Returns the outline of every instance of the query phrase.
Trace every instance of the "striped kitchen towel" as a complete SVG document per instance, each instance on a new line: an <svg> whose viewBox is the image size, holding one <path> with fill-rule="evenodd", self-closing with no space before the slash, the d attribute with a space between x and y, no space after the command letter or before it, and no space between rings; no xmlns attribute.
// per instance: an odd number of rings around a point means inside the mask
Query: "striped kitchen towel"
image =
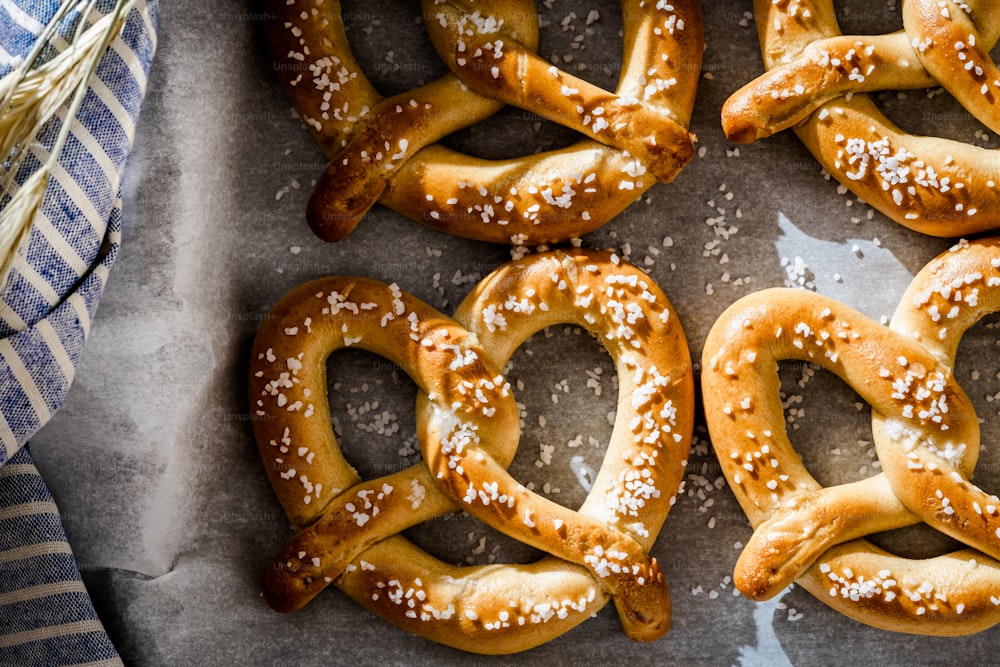
<svg viewBox="0 0 1000 667"><path fill-rule="evenodd" d="M69 137L47 188L41 212L23 251L15 263L0 302L0 608L0 665L122 664L96 613L82 582L51 495L32 463L25 444L62 404L73 379L103 289L121 241L121 204L119 189L156 46L157 0L142 0L129 12L123 29L103 55L80 110L71 121ZM30 51L61 3L57 0L0 0L0 77L18 64ZM82 15L92 22L114 7L114 0L80 0L51 46L57 51L67 48L67 38ZM65 109L44 129L16 181L20 183L45 160L65 117Z"/></svg>

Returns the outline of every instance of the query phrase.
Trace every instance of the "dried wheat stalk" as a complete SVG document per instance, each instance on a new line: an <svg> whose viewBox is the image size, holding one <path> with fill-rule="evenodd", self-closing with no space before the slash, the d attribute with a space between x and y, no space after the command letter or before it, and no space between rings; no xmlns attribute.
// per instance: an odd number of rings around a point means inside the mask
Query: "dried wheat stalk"
<svg viewBox="0 0 1000 667"><path fill-rule="evenodd" d="M97 65L109 44L120 33L126 14L139 0L119 0L112 11L92 23L88 23L96 0L64 0L52 19L40 35L35 47L19 66L0 79L0 153L5 156L0 194L0 283L4 292L17 255L24 247L41 208L47 184ZM63 117L59 133L43 164L19 186L14 181L29 151L45 153L38 136L50 120L69 102L69 106ZM52 42L59 26L75 12L79 15L78 25L65 50L40 64L40 58Z"/></svg>

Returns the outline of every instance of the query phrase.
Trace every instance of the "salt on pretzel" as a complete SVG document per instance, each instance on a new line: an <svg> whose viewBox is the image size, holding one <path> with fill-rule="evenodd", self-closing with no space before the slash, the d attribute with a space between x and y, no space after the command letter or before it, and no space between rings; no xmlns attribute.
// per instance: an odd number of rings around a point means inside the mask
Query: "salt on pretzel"
<svg viewBox="0 0 1000 667"><path fill-rule="evenodd" d="M831 0L755 0L755 13L766 73L734 93L723 107L722 123L728 138L738 142L751 142L791 127L826 170L851 191L896 222L925 234L950 237L971 234L1000 227L1000 159L996 151L942 138L913 135L892 124L865 93L888 89L917 89L943 85L982 123L1000 132L1000 77L988 54L1000 35L1000 11L984 0L907 0L903 5L904 30L885 35L842 36Z"/></svg>
<svg viewBox="0 0 1000 667"><path fill-rule="evenodd" d="M249 386L257 444L275 490L297 533L273 560L264 577L264 599L281 611L297 610L331 582L378 615L412 632L460 649L480 653L511 653L536 646L583 622L613 598L629 638L646 641L659 637L669 628L669 601L663 574L648 552L663 523L683 473L693 423L693 379L683 331L662 291L644 274L609 253L577 250L534 255L499 268L472 291L452 320L393 286L359 278L326 278L298 287L276 304L258 333L252 355ZM505 475L519 436L517 409L509 387L498 371L524 339L545 325L575 321L597 334L617 359L620 385L618 416L605 463L578 514L535 496ZM418 384L417 429L426 462L377 480L362 481L343 457L331 429L326 397L325 359L333 350L348 345L368 350L398 363ZM533 564L454 567L435 559L396 533L404 528L462 507L507 533L553 554Z"/></svg>
<svg viewBox="0 0 1000 667"><path fill-rule="evenodd" d="M569 255L558 251L507 264L478 284L457 309L456 318L475 332L496 365L504 365L519 345L545 326L569 323L583 327L600 340L616 364L619 383L618 411L604 463L580 512L573 512L528 490L506 472L503 465L475 443L465 447L445 448L423 445L424 455L441 488L471 514L509 536L587 568L612 593L626 632L635 639L652 640L668 631L669 603L659 565L647 555L667 514L684 471L693 423L693 375L683 330L666 296L648 276L608 252L578 250Z"/></svg>
<svg viewBox="0 0 1000 667"><path fill-rule="evenodd" d="M423 0L427 32L452 72L421 88L385 99L369 83L350 50L337 2L321 0L269 0L267 33L276 70L288 96L330 160L310 199L306 215L312 229L328 242L344 239L376 201L432 228L455 235L492 242L536 245L582 236L621 212L657 181L668 182L693 158L693 137L688 130L703 49L701 12L698 0L676 0L670 4L622 0L625 51L622 77L615 93L606 92L549 64L535 54L539 32L533 1ZM495 112L507 102L579 130L587 137L563 149L507 160L483 160L453 151L434 142Z"/></svg>
<svg viewBox="0 0 1000 667"><path fill-rule="evenodd" d="M734 579L738 588L753 599L765 599L795 580L821 600L850 617L883 629L927 635L961 635L977 632L1000 622L1000 500L969 482L980 450L977 414L952 374L956 349L965 330L985 314L1000 310L1000 240L960 243L922 269L904 295L888 329L832 299L811 293L780 288L758 292L736 302L718 319L705 344L702 382L706 419L724 474L756 531L739 558ZM884 473L863 480L826 489L803 467L785 431L777 367L781 358L813 362L839 375L872 406L874 441ZM869 534L910 525L922 521L971 547L927 560L901 559L862 539Z"/></svg>

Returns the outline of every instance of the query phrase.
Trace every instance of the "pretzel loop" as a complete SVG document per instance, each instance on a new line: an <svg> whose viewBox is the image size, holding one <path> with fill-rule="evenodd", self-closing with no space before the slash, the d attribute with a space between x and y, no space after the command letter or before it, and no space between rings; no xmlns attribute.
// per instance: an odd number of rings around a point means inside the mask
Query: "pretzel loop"
<svg viewBox="0 0 1000 667"><path fill-rule="evenodd" d="M439 495L423 464L365 483L343 457L331 429L326 394L325 360L335 350L353 346L378 354L397 364L443 409L461 409L472 428L504 436L488 439L487 446L497 446L496 457L508 464L516 449L517 411L506 383L465 328L393 286L359 278L329 278L310 282L294 290L277 304L256 337L249 388L256 405L255 435L272 483L294 527L303 529L279 554L265 576L265 594L272 607L287 612L301 607L319 592L368 546L415 524L455 510L455 506ZM471 399L457 393L465 383L478 390Z"/></svg>
<svg viewBox="0 0 1000 667"><path fill-rule="evenodd" d="M307 220L314 231L327 241L338 241L347 237L364 215L385 193L399 169L421 149L458 130L486 119L504 107L504 102L477 94L456 77L447 75L427 85L380 101L364 113L355 130L320 178L307 209ZM508 38L519 40L525 49L534 50L538 42L538 26L534 3L528 0L507 3L492 1L481 2L479 10L487 12L497 27L505 27ZM337 41L346 46L348 37L341 30L335 33ZM424 2L424 13L434 9ZM480 14L479 24L488 23Z"/></svg>
<svg viewBox="0 0 1000 667"><path fill-rule="evenodd" d="M581 511L573 512L528 490L507 473L504 466L475 442L438 449L430 440L423 453L442 490L477 518L516 539L588 568L613 594L626 632L634 639L654 640L669 627L669 602L664 578L656 560L646 555L665 518L684 470L693 422L689 407L693 392L693 380L685 338L667 299L647 275L606 253L578 251L571 255L555 253L506 265L476 287L459 307L455 316L477 334L496 365L505 365L512 352L533 333L553 324L574 323L588 330L602 342L615 361L619 379L619 407L605 462ZM449 439L442 436L434 441L448 445Z"/></svg>
<svg viewBox="0 0 1000 667"><path fill-rule="evenodd" d="M662 572L648 552L663 523L681 479L693 423L693 379L684 335L660 289L644 274L607 253L581 250L534 255L496 270L468 296L452 320L394 286L360 278L338 277L316 280L292 291L275 305L255 339L249 383L257 445L276 493L297 532L274 558L263 579L264 598L278 611L295 611L332 583L379 615L408 630L458 648L481 653L510 653L540 644L583 622L614 597L628 637L648 642L669 628L669 601ZM578 322L597 332L617 357L622 395L607 458L579 514L531 494L504 472L515 453L519 431L517 405L499 370L522 341L537 329L559 322ZM418 384L417 427L425 462L375 480L361 480L342 455L331 429L326 394L325 360L334 350L350 346L367 350L397 363ZM421 551L397 532L462 507L506 533L553 554L531 565L452 567Z"/></svg>
<svg viewBox="0 0 1000 667"><path fill-rule="evenodd" d="M755 0L755 12L766 72L733 94L723 107L722 125L732 141L749 142L792 127L811 153L838 181L894 221L920 232L937 236L956 236L1000 228L1000 159L995 151L936 137L915 136L895 126L865 94L882 90L915 89L944 85L974 116L993 129L1000 129L1000 77L988 54L1000 36L1000 14L991 3L975 0L964 2L922 0L903 3L904 30L886 35L841 36L832 0Z"/></svg>
<svg viewBox="0 0 1000 667"><path fill-rule="evenodd" d="M963 332L983 315L1000 310L1000 241L988 240L960 244L922 269L905 294L888 330L848 307L820 295L785 289L766 290L741 299L723 314L710 333L705 347L703 385L707 421L724 473L755 529L737 564L734 580L741 591L757 600L772 596L794 580L840 612L873 626L904 632L941 635L970 634L1000 622L1000 600L995 593L1000 583L1000 501L969 482L979 451L979 428L974 409L953 376L955 352ZM785 431L776 365L781 358L814 362L840 376L872 406L874 441L884 473L856 482L824 489L803 467ZM922 521L972 547L932 559L912 560L893 556L861 538L869 534L906 526Z"/></svg>
<svg viewBox="0 0 1000 667"><path fill-rule="evenodd" d="M307 212L310 225L321 238L333 241L346 237L375 200L437 230L480 240L519 244L550 243L584 235L619 213L658 181L669 182L693 157L693 136L687 131L704 44L698 0L676 0L670 4L623 0L625 59L617 92L612 94L550 66L533 53L538 39L534 2L423 2L427 30L439 52L455 73L419 89L384 101L369 83L351 53L341 20L339 3L319 0L269 0L267 33L278 76L297 110L331 161L312 194ZM436 145L439 138L493 114L507 101L581 131L587 138L565 149L507 160L480 160Z"/></svg>
<svg viewBox="0 0 1000 667"><path fill-rule="evenodd" d="M942 375L926 373L914 366L903 379L909 393L929 394L922 403L912 406L917 415L945 424L953 406L936 390L942 382L953 382L951 372L960 340L969 327L986 315L1000 310L1000 242L993 239L969 243L963 241L931 263L912 283L903 297L890 325L892 330L916 339L937 358L944 360ZM873 414L874 442L886 475L899 499L924 521L939 530L1000 560L1000 508L996 496L987 493L969 481L978 451L978 437L975 448L966 438L955 438L953 443L926 439L913 432L908 422L883 412ZM964 418L971 421L975 413L970 413ZM933 499L925 493L933 488ZM917 389L922 384L926 390Z"/></svg>

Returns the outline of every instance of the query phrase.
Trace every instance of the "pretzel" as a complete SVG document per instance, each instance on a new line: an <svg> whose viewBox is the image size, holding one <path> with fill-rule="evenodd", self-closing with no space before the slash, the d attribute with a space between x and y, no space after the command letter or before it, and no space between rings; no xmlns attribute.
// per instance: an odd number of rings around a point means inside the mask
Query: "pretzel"
<svg viewBox="0 0 1000 667"><path fill-rule="evenodd" d="M647 555L666 517L682 477L693 426L693 377L684 334L664 294L647 276L608 252L578 250L534 255L500 267L475 287L451 320L393 285L352 277L324 278L295 289L277 303L255 337L249 385L257 444L278 497L297 532L265 571L263 590L266 601L279 612L299 609L331 582L379 616L411 632L451 646L476 653L512 653L544 643L588 619L613 598L626 633L634 641L652 641L668 631L670 610L665 579L656 560ZM500 372L518 346L534 332L556 323L576 323L598 336L617 362L620 392L617 417L604 463L585 502L577 513L533 494L506 474L519 438L518 412L510 388ZM407 372L418 385L417 430L425 460L408 469L380 479L362 481L343 457L331 428L326 396L325 360L333 350L350 345L387 357ZM426 554L397 532L460 507L510 536L552 554L532 564L454 567Z"/></svg>
<svg viewBox="0 0 1000 667"><path fill-rule="evenodd" d="M1000 228L1000 159L995 151L941 138L913 135L892 124L865 93L888 89L917 89L943 85L981 122L1000 133L1000 74L988 54L1000 35L1000 12L983 0L909 0L903 3L904 30L885 35L843 36L838 26L832 0L755 0L755 12L766 72L731 96L722 109L722 123L728 139L745 144L791 127L825 169L852 192L896 222L926 235L952 237Z"/></svg>
<svg viewBox="0 0 1000 667"><path fill-rule="evenodd" d="M1000 501L969 481L979 453L979 429L975 411L952 374L956 349L966 329L983 316L1000 309L1000 239L960 243L927 265L911 283L887 328L825 296L780 287L755 293L734 303L713 326L705 346L702 378L706 420L723 471L755 530L737 562L734 580L739 590L753 599L767 599L794 581L843 614L870 625L900 632L933 635L963 635L980 631L1000 621ZM785 432L777 364L783 358L816 363L841 377L872 406L874 441L883 472L860 481L824 489L803 466ZM922 561L897 557L862 539L868 534L911 525L922 521L966 544L969 548Z"/></svg>
<svg viewBox="0 0 1000 667"><path fill-rule="evenodd" d="M322 0L272 0L266 2L268 39L278 75L288 96L331 162L314 189L306 214L313 232L329 242L344 239L376 201L433 229L468 238L515 245L549 243L581 236L616 216L657 181L670 182L694 156L693 137L688 130L703 48L701 12L698 0L674 0L671 4L623 0L625 60L618 88L613 94L561 70L536 55L538 28L534 2L423 0L426 31L452 73L417 89L385 99L374 89L351 53L337 2ZM497 112L506 102L578 130L586 137L567 148L506 160L483 160L448 149L434 142Z"/></svg>

